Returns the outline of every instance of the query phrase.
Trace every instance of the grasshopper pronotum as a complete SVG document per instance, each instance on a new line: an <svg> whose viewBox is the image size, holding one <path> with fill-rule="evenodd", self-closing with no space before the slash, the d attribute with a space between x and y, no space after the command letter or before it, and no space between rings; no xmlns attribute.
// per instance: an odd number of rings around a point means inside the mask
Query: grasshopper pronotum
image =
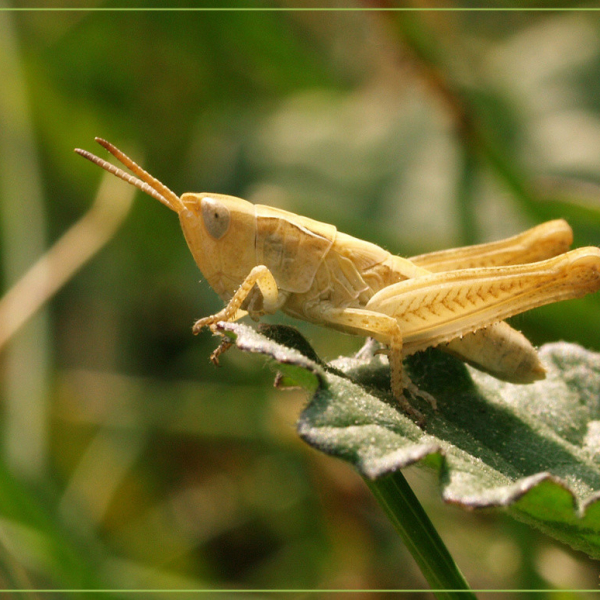
<svg viewBox="0 0 600 600"><path fill-rule="evenodd" d="M265 205L255 205L238 198L218 194L186 193L179 197L110 143L96 137L97 141L131 171L135 177L86 151L76 148L76 152L158 200L178 214L183 232L194 259L209 284L227 304L224 309L195 323L194 334L206 326L214 330L218 321L234 321L248 314L253 318L280 310L294 317L353 334L372 337L387 346L391 373L391 391L403 410L421 423L424 417L405 398L404 389L419 393L402 372L403 357L436 345L500 379L526 384L545 377L545 371L532 344L502 319L545 304L578 297L600 289L600 248L588 247L566 252L572 242L572 230L564 220L550 221L506 240L427 254L406 259L391 254L375 245L340 232L334 226ZM421 393L434 405L434 398Z"/></svg>

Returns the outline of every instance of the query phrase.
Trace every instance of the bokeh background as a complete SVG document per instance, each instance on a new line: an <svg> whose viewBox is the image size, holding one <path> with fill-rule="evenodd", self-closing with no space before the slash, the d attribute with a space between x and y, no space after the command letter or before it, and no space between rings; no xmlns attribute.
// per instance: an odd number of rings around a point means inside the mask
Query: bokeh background
<svg viewBox="0 0 600 600"><path fill-rule="evenodd" d="M0 11L0 267L5 291L92 207L103 173L73 153L78 146L106 155L92 140L99 135L120 146L177 193L206 190L235 195L335 224L341 230L405 255L508 236L549 218L568 217L579 245L600 245L600 14L589 12L343 12ZM204 588L325 589L424 588L426 582L360 478L344 463L318 454L298 439L293 425L306 400L305 393L273 390L273 374L260 358L230 351L216 370L207 359L217 342L208 332L194 338L190 329L195 319L216 312L222 304L201 277L184 242L176 216L140 192L126 216L128 186L117 182L105 196L100 216L66 242L58 264L76 263L94 238L106 239L118 219L124 221L107 243L0 349L0 586L5 588L184 589ZM441 504L435 474L414 468L406 473L472 588L597 588L599 564L498 513L469 513ZM600 351L600 297L593 297L532 311L511 321L537 344L563 338ZM298 325L326 360L356 350L363 341L302 324ZM338 7L343 3L260 1L255 8ZM415 2L384 6L457 8L459 1ZM72 7L111 8L118 2L77 2ZM347 0L343 5L354 9L378 7L376 3ZM40 269L37 278L52 283L55 269ZM10 325L10 311L0 313L0 332ZM560 7L560 3L531 1L530 7ZM18 309L32 300L30 292L14 301ZM505 0L487 6L514 8L521 4ZM0 8L26 8L37 3L13 2ZM243 8L247 3L230 0L226 6ZM165 5L145 0L139 8Z"/></svg>

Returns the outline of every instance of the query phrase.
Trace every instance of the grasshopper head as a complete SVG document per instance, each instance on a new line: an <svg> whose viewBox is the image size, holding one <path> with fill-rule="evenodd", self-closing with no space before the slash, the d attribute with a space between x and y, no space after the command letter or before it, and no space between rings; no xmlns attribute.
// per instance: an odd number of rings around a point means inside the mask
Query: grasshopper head
<svg viewBox="0 0 600 600"><path fill-rule="evenodd" d="M112 154L135 175L130 174L85 150L76 149L75 152L158 200L172 210L178 213L183 232L196 263L211 286L224 299L230 298L255 264L254 255L256 228L255 207L247 201L234 197L217 194L206 194L186 193L180 197L143 169L117 148L101 138L95 138L97 142Z"/></svg>
<svg viewBox="0 0 600 600"><path fill-rule="evenodd" d="M185 193L181 198L184 208L179 214L182 230L196 263L211 286L223 298L228 301L255 265L256 218L254 205L240 198L212 193Z"/></svg>

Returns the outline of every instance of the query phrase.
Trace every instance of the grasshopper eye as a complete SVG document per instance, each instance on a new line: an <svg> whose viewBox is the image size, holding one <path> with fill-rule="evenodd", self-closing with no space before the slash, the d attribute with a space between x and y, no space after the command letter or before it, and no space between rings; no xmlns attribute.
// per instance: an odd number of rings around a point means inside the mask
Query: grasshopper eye
<svg viewBox="0 0 600 600"><path fill-rule="evenodd" d="M210 197L204 197L201 201L201 206L202 214L205 226L211 237L218 240L226 233L229 227L230 219L229 210L222 203L215 199Z"/></svg>

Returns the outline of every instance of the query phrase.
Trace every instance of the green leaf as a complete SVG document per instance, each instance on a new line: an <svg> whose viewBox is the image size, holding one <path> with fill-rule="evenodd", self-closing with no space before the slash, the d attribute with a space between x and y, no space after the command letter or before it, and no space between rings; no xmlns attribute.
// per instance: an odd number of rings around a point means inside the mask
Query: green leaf
<svg viewBox="0 0 600 600"><path fill-rule="evenodd" d="M437 399L439 411L435 412L420 398L410 399L428 417L424 431L398 409L389 391L389 377L386 357L375 353L376 346L370 342L355 356L338 359L325 366L295 338L287 333L287 347L241 324L222 324L218 326L232 336L240 350L267 354L284 375L313 393L297 424L300 436L309 444L326 453L351 462L361 475L369 479L380 478L417 462L438 470L443 500L468 508L498 508L599 559L600 555L600 356L572 344L556 343L541 347L540 356L547 369L547 379L528 385L513 385L492 378L435 349L414 356L405 362L414 384ZM275 338L277 328L270 327L269 334Z"/></svg>

